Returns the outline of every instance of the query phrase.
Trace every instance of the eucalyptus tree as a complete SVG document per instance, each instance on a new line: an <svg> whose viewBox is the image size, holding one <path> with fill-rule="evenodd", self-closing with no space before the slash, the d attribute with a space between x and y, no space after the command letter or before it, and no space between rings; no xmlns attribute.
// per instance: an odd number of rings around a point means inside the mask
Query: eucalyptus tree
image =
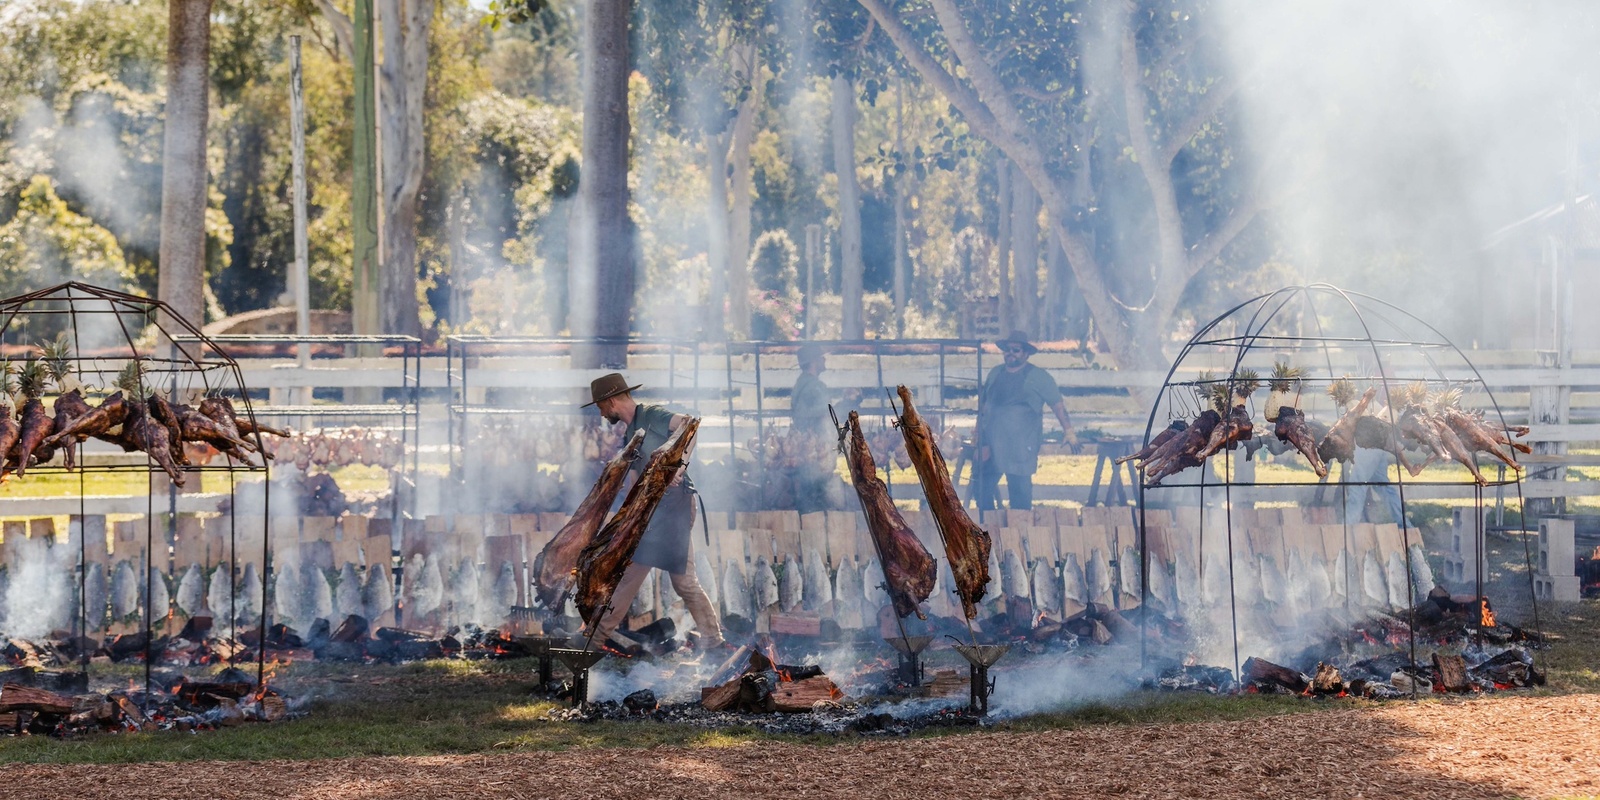
<svg viewBox="0 0 1600 800"><path fill-rule="evenodd" d="M1102 339L1123 367L1155 368L1166 363L1161 346L1186 286L1254 221L1263 201L1240 174L1238 144L1229 134L1229 105L1239 81L1224 71L1208 35L1208 0L1124 0L1103 4L1065 3L1049 0L858 0L921 78L939 90L973 131L1001 151L1038 195L1057 241Z"/></svg>
<svg viewBox="0 0 1600 800"><path fill-rule="evenodd" d="M205 323L205 217L208 201L206 145L209 114L209 73L211 0L170 0L168 33L159 262L158 296L176 314L196 324Z"/></svg>
<svg viewBox="0 0 1600 800"><path fill-rule="evenodd" d="M873 103L881 86L876 77L882 66L882 35L876 37L880 49L873 49L876 27L869 15L848 0L818 0L808 6L813 15L809 27L812 36L805 51L810 73L829 78L831 110L829 124L837 189L837 212L839 219L839 277L842 339L861 339L866 334L863 314L865 273L861 211L862 204L861 189L856 171L856 128L859 121L857 103L861 92Z"/></svg>
<svg viewBox="0 0 1600 800"><path fill-rule="evenodd" d="M747 3L736 0L663 0L640 6L638 21L641 65L646 68L653 95L667 107L663 123L668 134L699 138L704 152L708 189L707 247L711 281L706 329L719 335L725 332L741 337L749 336L751 284L748 267L752 238L752 203L754 196L751 156L759 110L766 101L769 83L784 69L789 57L769 2Z"/></svg>

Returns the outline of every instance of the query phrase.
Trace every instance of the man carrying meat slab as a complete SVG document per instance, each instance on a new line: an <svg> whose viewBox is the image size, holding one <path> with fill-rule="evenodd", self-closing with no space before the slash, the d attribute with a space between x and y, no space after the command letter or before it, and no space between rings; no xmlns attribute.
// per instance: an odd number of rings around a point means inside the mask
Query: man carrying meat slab
<svg viewBox="0 0 1600 800"><path fill-rule="evenodd" d="M1076 443L1076 436L1065 408L1058 386L1046 370L1027 362L1037 350L1021 331L1015 331L997 342L1005 361L989 373L980 392L978 416L974 437L977 447L977 501L979 510L991 510L996 507L998 484L1002 474L1007 480L1010 509L1032 509L1032 477L1038 468L1038 454L1044 438L1042 408L1050 408L1063 429L1065 442Z"/></svg>
<svg viewBox="0 0 1600 800"><path fill-rule="evenodd" d="M602 617L595 639L604 643L621 623L651 568L667 572L674 591L683 599L701 635L701 647L708 649L724 645L718 614L695 576L690 556L691 534L695 516L693 483L681 469L657 507L611 600L611 610ZM626 423L625 442L638 430L646 432L640 452L643 457L656 450L689 419L686 415L672 413L662 406L637 402L630 394L641 385L630 386L621 373L610 373L591 382L592 401L583 407L596 406L608 423ZM647 458L641 457L631 465L631 480L637 480Z"/></svg>

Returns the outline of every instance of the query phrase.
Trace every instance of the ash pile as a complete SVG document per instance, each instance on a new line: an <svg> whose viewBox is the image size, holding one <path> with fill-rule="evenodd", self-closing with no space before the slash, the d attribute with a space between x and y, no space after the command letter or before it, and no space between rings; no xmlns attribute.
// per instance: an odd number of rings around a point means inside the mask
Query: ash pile
<svg viewBox="0 0 1600 800"><path fill-rule="evenodd" d="M85 691L87 682L82 673L65 680L59 674L37 673L26 667L5 672L0 690L0 736L41 735L70 738L102 733L166 731L206 731L252 722L272 722L302 715L303 709L267 686L259 689L251 674L230 667L206 681L194 681L179 674L153 673L151 691L119 690L97 693Z"/></svg>

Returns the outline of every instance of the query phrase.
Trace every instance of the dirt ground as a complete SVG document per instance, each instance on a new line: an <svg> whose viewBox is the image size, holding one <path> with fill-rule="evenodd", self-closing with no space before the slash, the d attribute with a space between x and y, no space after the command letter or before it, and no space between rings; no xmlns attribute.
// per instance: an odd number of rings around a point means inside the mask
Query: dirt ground
<svg viewBox="0 0 1600 800"><path fill-rule="evenodd" d="M708 798L999 798L1156 797L1363 798L1453 800L1499 797L1558 798L1600 796L1600 695L1502 697L1413 703L1239 722L1107 727L1037 733L984 733L924 739L871 740L830 746L760 743L721 748L613 749L414 758L382 758L289 762L147 764L101 766L9 765L0 784L0 796L49 797L318 799L329 798Z"/></svg>

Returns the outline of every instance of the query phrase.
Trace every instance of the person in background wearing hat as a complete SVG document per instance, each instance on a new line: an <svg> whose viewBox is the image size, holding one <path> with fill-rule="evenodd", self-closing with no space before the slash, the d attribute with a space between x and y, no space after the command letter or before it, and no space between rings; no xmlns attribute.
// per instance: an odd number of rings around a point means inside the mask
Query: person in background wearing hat
<svg viewBox="0 0 1600 800"><path fill-rule="evenodd" d="M702 649L720 648L724 643L718 615L695 575L690 555L692 527L695 520L694 485L683 470L679 472L660 502L611 600L611 610L602 617L595 637L604 643L621 623L651 568L667 571L674 591L682 598L702 638ZM637 403L630 394L641 385L630 386L620 373L611 373L591 382L592 405L596 406L606 421L626 424L623 441L630 439L637 430L646 431L640 455L652 453L689 419L687 415L675 414L659 405ZM641 457L630 466L633 482L639 478L647 458Z"/></svg>
<svg viewBox="0 0 1600 800"><path fill-rule="evenodd" d="M797 358L801 372L791 391L791 410L792 426L795 431L818 435L828 439L834 438L835 432L828 409L833 396L830 388L819 376L826 369L825 354L820 345L808 344L799 349Z"/></svg>
<svg viewBox="0 0 1600 800"><path fill-rule="evenodd" d="M836 440L836 431L829 412L829 405L833 398L832 390L819 376L826 369L825 354L821 346L814 344L806 344L798 350L797 357L801 372L791 391L791 408L792 432L803 436L818 437L824 445L819 449L831 455L833 451L825 445ZM830 457L824 462L800 464L796 471L796 508L801 514L828 509L827 484L835 466L834 460Z"/></svg>
<svg viewBox="0 0 1600 800"><path fill-rule="evenodd" d="M1057 384L1047 371L1027 361L1037 350L1020 330L997 341L1005 360L988 374L980 393L978 418L973 438L978 447L977 500L980 511L996 508L999 479L1003 475L1007 482L1010 509L1032 509L1032 477L1038 467L1038 453L1043 440L1043 408L1050 408L1061 425L1066 443L1076 444L1076 437Z"/></svg>

